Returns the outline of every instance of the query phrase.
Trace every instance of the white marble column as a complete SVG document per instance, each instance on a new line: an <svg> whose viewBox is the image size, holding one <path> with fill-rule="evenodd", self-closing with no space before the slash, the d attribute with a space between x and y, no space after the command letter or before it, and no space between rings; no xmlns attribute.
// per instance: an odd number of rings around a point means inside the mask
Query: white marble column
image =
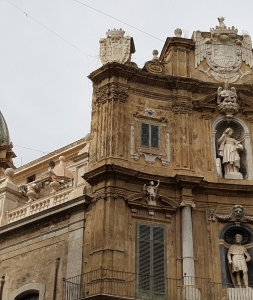
<svg viewBox="0 0 253 300"><path fill-rule="evenodd" d="M193 248L193 244L192 223L191 208L190 206L186 206L182 208L182 251L183 267L184 285L194 285L195 283L195 270L194 265Z"/></svg>

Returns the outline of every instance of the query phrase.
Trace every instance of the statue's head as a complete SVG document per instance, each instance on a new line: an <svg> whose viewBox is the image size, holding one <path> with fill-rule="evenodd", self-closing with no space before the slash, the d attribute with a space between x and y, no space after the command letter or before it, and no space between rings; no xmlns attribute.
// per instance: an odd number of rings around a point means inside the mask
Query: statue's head
<svg viewBox="0 0 253 300"><path fill-rule="evenodd" d="M232 128L228 128L225 130L225 134L230 135L228 136L232 136L233 132L233 129Z"/></svg>
<svg viewBox="0 0 253 300"><path fill-rule="evenodd" d="M235 237L236 243L241 243L242 241L242 235L238 234L236 234Z"/></svg>
<svg viewBox="0 0 253 300"><path fill-rule="evenodd" d="M154 183L153 180L152 182L151 180L150 185L152 185L153 187Z"/></svg>
<svg viewBox="0 0 253 300"><path fill-rule="evenodd" d="M235 205L233 208L233 212L235 219L241 219L243 217L244 211L243 207L240 205Z"/></svg>

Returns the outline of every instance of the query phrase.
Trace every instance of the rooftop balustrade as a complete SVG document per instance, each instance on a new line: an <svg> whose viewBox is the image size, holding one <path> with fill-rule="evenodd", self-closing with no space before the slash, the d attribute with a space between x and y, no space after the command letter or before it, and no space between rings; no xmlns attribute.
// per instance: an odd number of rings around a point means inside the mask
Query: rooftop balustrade
<svg viewBox="0 0 253 300"><path fill-rule="evenodd" d="M20 193L27 194L28 198L27 203L18 207L13 209L6 212L7 216L7 222L11 223L37 213L58 205L67 201L70 200L70 194L73 190L73 180L66 182L57 182L57 189L55 189L50 185L50 181L44 181L42 187L39 181L39 185L35 183L31 183L26 185L19 188ZM52 183L56 182L51 180Z"/></svg>

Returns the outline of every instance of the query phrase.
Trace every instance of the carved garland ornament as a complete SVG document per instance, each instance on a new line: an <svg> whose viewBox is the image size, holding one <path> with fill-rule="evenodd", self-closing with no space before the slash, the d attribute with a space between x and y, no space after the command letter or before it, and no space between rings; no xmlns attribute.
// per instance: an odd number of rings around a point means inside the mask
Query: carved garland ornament
<svg viewBox="0 0 253 300"><path fill-rule="evenodd" d="M237 205L233 206L231 213L227 215L225 214L217 214L214 209L207 209L207 220L211 222L215 222L217 220L223 221L240 222L253 222L253 216L246 216L244 212L244 209L242 205Z"/></svg>

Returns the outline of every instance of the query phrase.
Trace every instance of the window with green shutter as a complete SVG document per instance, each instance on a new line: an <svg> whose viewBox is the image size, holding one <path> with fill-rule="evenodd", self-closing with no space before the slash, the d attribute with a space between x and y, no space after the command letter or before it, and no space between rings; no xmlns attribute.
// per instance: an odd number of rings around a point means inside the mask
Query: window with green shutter
<svg viewBox="0 0 253 300"><path fill-rule="evenodd" d="M137 251L136 255L137 259L137 291L138 297L145 297L145 299L166 299L166 265L165 242L165 228L161 226L142 224L137 223Z"/></svg>
<svg viewBox="0 0 253 300"><path fill-rule="evenodd" d="M146 123L141 123L141 134L140 143L142 147L152 148L155 149L159 149L159 126L157 125Z"/></svg>

